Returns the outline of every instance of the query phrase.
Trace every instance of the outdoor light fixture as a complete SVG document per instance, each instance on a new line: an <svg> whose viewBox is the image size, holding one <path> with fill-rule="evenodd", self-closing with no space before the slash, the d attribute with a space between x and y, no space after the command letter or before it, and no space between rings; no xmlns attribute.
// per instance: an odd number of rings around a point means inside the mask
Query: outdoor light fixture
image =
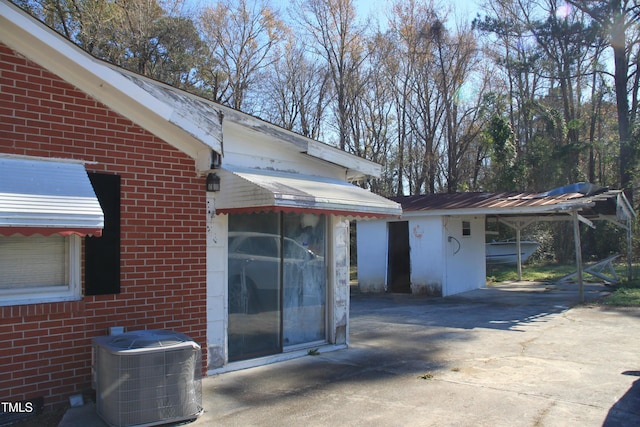
<svg viewBox="0 0 640 427"><path fill-rule="evenodd" d="M207 176L206 181L206 186L207 192L216 192L220 191L220 185L221 181L219 176L217 174L213 173L209 173Z"/></svg>

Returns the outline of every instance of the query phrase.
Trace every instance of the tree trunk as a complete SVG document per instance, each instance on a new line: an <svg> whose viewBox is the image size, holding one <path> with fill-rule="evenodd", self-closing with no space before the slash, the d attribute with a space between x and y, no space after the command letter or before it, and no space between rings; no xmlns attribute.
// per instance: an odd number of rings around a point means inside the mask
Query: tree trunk
<svg viewBox="0 0 640 427"><path fill-rule="evenodd" d="M619 167L620 185L630 202L633 204L632 195L632 184L633 148L631 144L630 137L629 104L627 94L628 64L626 52L625 25L625 16L618 7L613 22L611 43L614 53L614 62L615 68L614 75L617 109L619 140L620 147L619 150Z"/></svg>

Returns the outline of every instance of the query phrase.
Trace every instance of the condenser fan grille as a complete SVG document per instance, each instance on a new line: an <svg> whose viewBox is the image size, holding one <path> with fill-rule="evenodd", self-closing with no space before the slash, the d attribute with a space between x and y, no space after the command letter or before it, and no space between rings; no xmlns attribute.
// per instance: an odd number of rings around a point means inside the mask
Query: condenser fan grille
<svg viewBox="0 0 640 427"><path fill-rule="evenodd" d="M201 366L201 351L198 345L183 335L169 345L150 345L146 339L140 340L140 332L132 333L131 340L146 343L142 348L121 345L128 338L122 335L117 337L101 337L94 339L94 343L97 407L98 414L109 424L117 427L161 424L196 418L202 411ZM158 331L141 331L151 335ZM168 331L160 331L164 336Z"/></svg>

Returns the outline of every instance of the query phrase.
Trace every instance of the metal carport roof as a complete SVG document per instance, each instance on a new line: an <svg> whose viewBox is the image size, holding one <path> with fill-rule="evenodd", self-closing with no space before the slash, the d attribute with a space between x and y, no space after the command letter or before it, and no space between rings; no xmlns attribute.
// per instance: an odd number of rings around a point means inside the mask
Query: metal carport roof
<svg viewBox="0 0 640 427"><path fill-rule="evenodd" d="M604 220L611 222L627 230L628 248L628 263L631 255L631 220L637 215L622 190L615 190L588 183L580 182L540 193L528 192L504 192L486 193L480 192L419 195L390 198L403 206L403 217L420 216L473 215L483 215L496 218L501 222L515 229L518 244L521 230L534 222L568 220L573 221L576 252L576 261L580 294L582 300L582 260L580 244L579 221L594 227L593 221ZM521 278L521 263L518 261L518 273Z"/></svg>
<svg viewBox="0 0 640 427"><path fill-rule="evenodd" d="M541 193L527 192L500 192L488 193L480 192L431 194L390 198L402 205L404 216L411 216L414 212L429 216L446 215L481 215L524 218L536 218L540 220L552 216L570 216L572 211L578 211L582 217L591 220L606 220L617 222L635 217L634 211L622 190L614 190L585 183L578 183Z"/></svg>

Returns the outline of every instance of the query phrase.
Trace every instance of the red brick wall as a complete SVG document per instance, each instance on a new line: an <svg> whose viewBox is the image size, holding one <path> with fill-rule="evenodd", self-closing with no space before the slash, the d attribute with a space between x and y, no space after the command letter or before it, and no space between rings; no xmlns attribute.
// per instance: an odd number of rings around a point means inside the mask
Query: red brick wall
<svg viewBox="0 0 640 427"><path fill-rule="evenodd" d="M165 329L186 333L201 345L206 361L206 327L205 244L206 225L205 178L196 176L194 160L52 74L0 44L0 153L76 159L97 163L85 165L88 171L119 174L122 180L121 197L121 295L88 296L76 302L0 307L0 401L15 401L43 396L47 406L65 403L70 395L90 391L91 338L105 334L110 326L124 326L126 330Z"/></svg>

